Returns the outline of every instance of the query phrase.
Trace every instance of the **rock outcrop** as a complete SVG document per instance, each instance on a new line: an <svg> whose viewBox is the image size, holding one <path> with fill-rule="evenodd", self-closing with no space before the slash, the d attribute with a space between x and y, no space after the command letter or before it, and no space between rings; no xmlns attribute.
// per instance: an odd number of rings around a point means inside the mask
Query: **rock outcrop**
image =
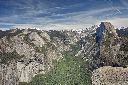
<svg viewBox="0 0 128 85"><path fill-rule="evenodd" d="M1 35L0 42L0 85L16 85L20 82L30 82L33 77L38 74L44 74L50 70L52 67L53 69L53 65L52 61L54 60L58 60L57 61L63 57L62 52L70 50L70 46L68 43L76 43L78 40L78 38L72 38L72 35L67 35L67 34L63 32L61 33L67 37L68 38L65 38L57 36L52 35L54 33L50 32L52 34L50 35L48 31L42 31L31 29L13 29L15 30L5 31L2 32L7 32L7 34L5 34ZM67 39L68 41L66 45L65 43ZM61 41L64 40L63 42ZM58 32L59 34L59 31ZM60 41L57 41L58 40Z"/></svg>
<svg viewBox="0 0 128 85"><path fill-rule="evenodd" d="M112 66L114 64L121 64L118 59L117 56L119 52L120 46L120 41L117 33L116 32L115 28L114 27L111 23L107 22L101 22L100 27L97 28L97 32L95 33L97 33L96 40L99 45L99 50L100 48L99 52L100 51L98 55L100 60L100 64L101 63L105 66L110 66L108 65Z"/></svg>
<svg viewBox="0 0 128 85"><path fill-rule="evenodd" d="M125 48L128 38L128 36L123 37L125 36L122 34L123 35L122 37L119 31L116 34L116 30L115 30L113 25L110 24L112 23L106 22L102 22L100 26L100 27L97 28L97 35L99 32L98 38L95 38L100 40L96 40L98 44L99 49L99 53L98 51L96 56L93 57L98 57L93 60L97 64L98 68L93 70L92 75L92 84L95 85L128 85L128 80L127 82L128 76L128 70L127 65L128 65L127 61L128 55L128 51L126 49L128 48ZM101 37L99 38L99 34ZM119 34L120 36L117 35ZM121 46L124 45L125 45L125 46Z"/></svg>
<svg viewBox="0 0 128 85"><path fill-rule="evenodd" d="M101 67L93 71L92 76L92 85L128 85L128 68L118 67L104 66L105 67Z"/></svg>

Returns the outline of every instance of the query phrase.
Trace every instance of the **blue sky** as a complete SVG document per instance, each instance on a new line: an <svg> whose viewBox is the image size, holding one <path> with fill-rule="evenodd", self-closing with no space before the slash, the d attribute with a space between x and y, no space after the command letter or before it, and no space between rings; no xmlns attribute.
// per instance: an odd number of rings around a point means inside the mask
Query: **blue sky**
<svg viewBox="0 0 128 85"><path fill-rule="evenodd" d="M7 29L19 27L23 27L27 28L28 27L38 27L44 29L49 26L50 27L55 26L53 27L57 27L59 26L61 30L61 26L67 27L67 25L70 29L70 26L75 28L76 27L80 28L86 27L97 24L102 21L109 21L113 23L116 27L123 26L128 26L128 0L0 0L0 29Z"/></svg>

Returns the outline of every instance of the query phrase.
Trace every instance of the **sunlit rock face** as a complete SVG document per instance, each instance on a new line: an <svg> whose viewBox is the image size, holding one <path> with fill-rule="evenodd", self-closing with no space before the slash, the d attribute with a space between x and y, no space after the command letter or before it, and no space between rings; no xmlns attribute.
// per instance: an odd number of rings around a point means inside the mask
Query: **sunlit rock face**
<svg viewBox="0 0 128 85"><path fill-rule="evenodd" d="M101 22L100 27L101 28L105 28L107 32L109 32L111 34L115 37L117 37L117 34L115 29L113 25L109 22Z"/></svg>

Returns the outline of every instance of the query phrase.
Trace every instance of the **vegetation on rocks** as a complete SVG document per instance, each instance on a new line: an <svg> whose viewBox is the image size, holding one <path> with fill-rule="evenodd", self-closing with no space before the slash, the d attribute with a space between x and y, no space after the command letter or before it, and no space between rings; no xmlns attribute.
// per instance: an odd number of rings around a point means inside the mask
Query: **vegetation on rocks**
<svg viewBox="0 0 128 85"><path fill-rule="evenodd" d="M31 82L26 84L27 83L20 83L20 85L91 85L91 74L89 70L87 69L88 65L88 63L81 58L83 57L78 56L80 57L76 57L75 58L74 53L76 53L75 51L78 51L75 49L79 47L75 45L73 46L72 44L71 48L72 47L74 51L68 52L70 51L68 51L63 53L63 59L59 61L54 61L54 68L50 71L47 73L43 75L43 74L36 75Z"/></svg>

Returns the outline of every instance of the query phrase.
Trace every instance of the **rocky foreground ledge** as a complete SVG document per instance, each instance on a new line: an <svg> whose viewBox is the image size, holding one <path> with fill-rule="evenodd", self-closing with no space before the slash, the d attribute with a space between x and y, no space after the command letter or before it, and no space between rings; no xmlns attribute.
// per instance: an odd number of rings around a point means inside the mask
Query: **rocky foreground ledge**
<svg viewBox="0 0 128 85"><path fill-rule="evenodd" d="M128 68L118 67L105 66L100 68L99 68L93 71L92 76L92 85L128 85Z"/></svg>

